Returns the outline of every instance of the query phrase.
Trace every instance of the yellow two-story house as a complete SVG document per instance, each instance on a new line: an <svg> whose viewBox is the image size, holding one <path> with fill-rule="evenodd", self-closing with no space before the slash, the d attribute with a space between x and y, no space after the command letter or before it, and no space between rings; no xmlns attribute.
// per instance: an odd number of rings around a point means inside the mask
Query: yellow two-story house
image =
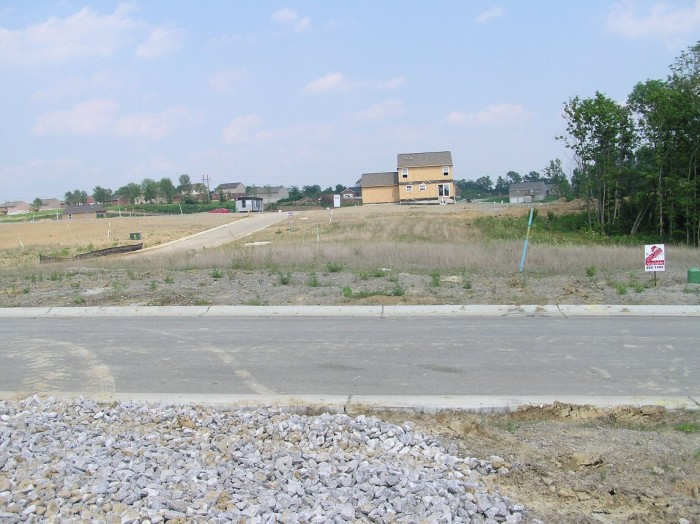
<svg viewBox="0 0 700 524"><path fill-rule="evenodd" d="M397 171L386 173L367 173L362 175L361 183L363 203L455 203L455 197L454 174L451 154L448 150L441 152L409 153L397 155Z"/></svg>

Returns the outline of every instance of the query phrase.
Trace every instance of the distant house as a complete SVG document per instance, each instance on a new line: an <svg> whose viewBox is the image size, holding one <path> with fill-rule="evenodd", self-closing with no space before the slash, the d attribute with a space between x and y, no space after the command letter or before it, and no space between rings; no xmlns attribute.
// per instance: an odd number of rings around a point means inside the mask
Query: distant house
<svg viewBox="0 0 700 524"><path fill-rule="evenodd" d="M246 186L238 181L233 183L227 183L221 184L216 188L215 192L222 192L230 200L234 200L240 196L246 196Z"/></svg>
<svg viewBox="0 0 700 524"><path fill-rule="evenodd" d="M236 211L241 212L263 212L263 198L254 196L242 196L237 198L236 199Z"/></svg>
<svg viewBox="0 0 700 524"><path fill-rule="evenodd" d="M551 187L543 181L535 181L516 184L511 184L509 187L509 203L521 203L541 201L551 193Z"/></svg>
<svg viewBox="0 0 700 524"><path fill-rule="evenodd" d="M340 193L341 199L346 200L358 200L362 199L362 192L361 187L357 186L351 187L346 189Z"/></svg>
<svg viewBox="0 0 700 524"><path fill-rule="evenodd" d="M393 203L399 201L398 172L378 172L376 173L363 173L361 179L362 200L364 204L384 203Z"/></svg>
<svg viewBox="0 0 700 524"><path fill-rule="evenodd" d="M23 201L9 201L4 203L0 204L0 214L5 215L15 215L20 214L27 213L31 211L31 205Z"/></svg>
<svg viewBox="0 0 700 524"><path fill-rule="evenodd" d="M252 185L247 187L247 194L251 196L263 197L263 204L274 203L289 197L289 192L287 188L283 186L256 186Z"/></svg>
<svg viewBox="0 0 700 524"><path fill-rule="evenodd" d="M382 202L403 203L454 203L456 200L452 159L450 151L441 152L409 153L397 155L397 172L371 173L363 174L361 180L362 199L363 203L378 203Z"/></svg>
<svg viewBox="0 0 700 524"><path fill-rule="evenodd" d="M49 198L45 199L42 199L42 204L39 211L61 209L61 201L56 198Z"/></svg>
<svg viewBox="0 0 700 524"><path fill-rule="evenodd" d="M114 194L104 200L103 204L109 206L125 206L131 204L128 198L122 195Z"/></svg>
<svg viewBox="0 0 700 524"><path fill-rule="evenodd" d="M82 220L87 219L104 218L106 210L102 205L96 204L92 205L84 204L72 206L67 206L63 209L62 220L73 220L77 219Z"/></svg>

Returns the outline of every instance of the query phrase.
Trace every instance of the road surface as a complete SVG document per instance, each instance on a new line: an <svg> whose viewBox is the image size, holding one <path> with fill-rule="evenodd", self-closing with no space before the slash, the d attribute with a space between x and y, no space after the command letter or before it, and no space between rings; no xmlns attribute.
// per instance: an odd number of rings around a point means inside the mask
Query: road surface
<svg viewBox="0 0 700 524"><path fill-rule="evenodd" d="M147 317L103 318L0 318L0 395L6 397L35 392L45 394L82 394L99 398L128 397L189 399L232 395L289 396L371 396L383 397L487 396L521 398L652 397L700 399L700 329L697 318L601 317L550 318L546 317L419 317L405 318L301 317L243 318Z"/></svg>
<svg viewBox="0 0 700 524"><path fill-rule="evenodd" d="M286 213L251 213L246 218L207 230L187 237L125 255L132 257L161 255L194 251L205 248L209 249L220 246L251 234L287 219Z"/></svg>

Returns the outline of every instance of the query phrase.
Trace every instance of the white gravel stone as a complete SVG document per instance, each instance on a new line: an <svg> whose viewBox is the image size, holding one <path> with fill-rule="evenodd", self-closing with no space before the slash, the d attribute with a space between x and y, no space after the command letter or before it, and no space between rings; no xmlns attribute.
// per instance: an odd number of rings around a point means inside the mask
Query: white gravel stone
<svg viewBox="0 0 700 524"><path fill-rule="evenodd" d="M213 522L261 522L525 522L527 510L481 484L482 475L507 474L503 459L491 457L495 462L457 456L457 447L445 447L437 439L413 432L411 424L396 426L371 417L334 414L306 416L269 409L225 411L196 406L151 405L133 402L101 404L83 398L70 401L42 400L34 396L19 402L0 402L0 516L5 524L37 519L46 521L139 522L159 523L171 520Z"/></svg>

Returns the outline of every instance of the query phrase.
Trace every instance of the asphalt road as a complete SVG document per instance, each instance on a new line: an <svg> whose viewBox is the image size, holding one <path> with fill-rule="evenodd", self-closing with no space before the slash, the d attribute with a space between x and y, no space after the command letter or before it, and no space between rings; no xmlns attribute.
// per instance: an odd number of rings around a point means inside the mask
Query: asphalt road
<svg viewBox="0 0 700 524"><path fill-rule="evenodd" d="M0 397L31 393L69 393L104 398L120 394L184 399L210 395L235 395L290 396L357 395L405 397L436 396L580 397L686 397L700 400L700 323L697 318L599 317L552 318L548 317L459 317L355 318L346 316L253 318L237 317L105 317L103 318L0 318Z"/></svg>
<svg viewBox="0 0 700 524"><path fill-rule="evenodd" d="M287 219L287 213L251 213L243 219L226 224L177 240L131 253L127 256L136 257L178 253L199 250L205 248L213 248L233 241Z"/></svg>

